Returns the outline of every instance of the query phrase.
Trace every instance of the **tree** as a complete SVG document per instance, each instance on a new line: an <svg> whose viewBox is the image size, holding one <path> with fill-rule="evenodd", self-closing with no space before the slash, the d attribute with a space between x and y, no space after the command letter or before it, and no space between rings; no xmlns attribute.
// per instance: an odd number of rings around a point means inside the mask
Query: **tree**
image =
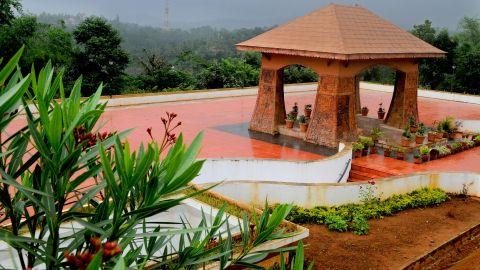
<svg viewBox="0 0 480 270"><path fill-rule="evenodd" d="M0 25L0 49L1 57L7 59L13 56L23 45L28 44L30 40L34 35L37 28L37 22L35 17L29 16L25 16L12 20L9 25Z"/></svg>
<svg viewBox="0 0 480 270"><path fill-rule="evenodd" d="M20 2L20 0L3 0L1 1L0 2L0 25L5 25L5 24L9 25L15 18L14 10L20 13L22 10L22 6Z"/></svg>
<svg viewBox="0 0 480 270"><path fill-rule="evenodd" d="M104 19L97 17L89 17L84 21L74 30L73 35L78 45L73 54L72 73L73 77L83 75L84 83L85 87L82 95L89 95L94 92L99 83L104 82L107 94L114 94L119 93L122 86L122 76L129 62L129 56L121 47L121 38L118 32Z"/></svg>
<svg viewBox="0 0 480 270"><path fill-rule="evenodd" d="M454 37L458 43L458 46L455 51L456 56L454 62L455 67L454 81L453 83L455 88L468 93L476 94L480 94L480 19L466 17L459 23L460 32Z"/></svg>

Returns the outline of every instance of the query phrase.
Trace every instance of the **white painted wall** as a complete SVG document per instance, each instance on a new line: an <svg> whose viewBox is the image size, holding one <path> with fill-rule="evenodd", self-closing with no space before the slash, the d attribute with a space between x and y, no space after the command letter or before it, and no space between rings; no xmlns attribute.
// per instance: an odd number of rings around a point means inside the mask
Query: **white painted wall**
<svg viewBox="0 0 480 270"><path fill-rule="evenodd" d="M384 199L396 194L404 194L423 187L439 188L450 193L460 193L465 186L469 195L480 197L480 174L474 173L452 172L451 173L445 172L423 173L377 180L374 185L366 183L326 184L292 183L285 182L239 181L225 182L214 188L213 191L236 200L249 204L251 203L261 205L268 199L269 203L292 203L299 206L307 207L340 205L350 203L356 203L361 202L362 197L360 191L361 188L365 189L369 188L373 189L376 195Z"/></svg>
<svg viewBox="0 0 480 270"><path fill-rule="evenodd" d="M339 153L331 157L314 161L297 161L266 159L207 159L199 175L193 182L197 184L225 181L245 180L250 181L279 181L295 183L337 183L339 180L344 183L347 181L350 171L352 154L350 146L340 144L339 149ZM341 174L345 171L344 176L340 179Z"/></svg>

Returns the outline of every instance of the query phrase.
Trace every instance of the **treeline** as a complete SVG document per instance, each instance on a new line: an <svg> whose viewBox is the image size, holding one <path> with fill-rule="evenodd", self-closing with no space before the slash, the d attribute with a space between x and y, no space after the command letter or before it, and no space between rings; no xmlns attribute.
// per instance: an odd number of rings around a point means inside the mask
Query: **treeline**
<svg viewBox="0 0 480 270"><path fill-rule="evenodd" d="M24 44L26 48L20 65L23 70L28 71L33 67L37 69L50 60L59 68L64 67L68 70L66 77L67 83L71 83L82 74L85 87L84 96L92 93L101 81L105 84L104 94L115 94L179 90L254 86L258 84L261 54L255 53L244 53L236 51L234 44L252 37L266 30L260 28L229 31L205 27L188 30L173 29L169 30L126 23L122 23L117 20L110 21L96 17L52 15L42 14L37 17L23 15L16 17L11 10L21 8L18 0L5 0L8 4L0 6L0 47L1 57L7 59ZM446 58L422 60L420 67L420 84L427 88L457 91L474 94L480 94L480 20L472 18L465 18L459 23L459 32L451 34L446 30L436 30L429 21L413 27L412 33L448 53ZM290 83L315 81L318 77L312 70L299 66L291 66L285 70L285 82ZM361 74L364 80L386 83L392 83L394 79L394 71L381 67L375 67Z"/></svg>

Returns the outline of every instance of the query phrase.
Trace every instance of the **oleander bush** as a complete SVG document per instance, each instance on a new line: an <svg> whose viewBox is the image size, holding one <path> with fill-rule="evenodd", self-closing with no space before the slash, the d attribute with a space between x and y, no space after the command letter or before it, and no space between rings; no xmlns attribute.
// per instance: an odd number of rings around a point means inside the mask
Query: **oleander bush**
<svg viewBox="0 0 480 270"><path fill-rule="evenodd" d="M406 209L421 208L436 206L448 200L449 196L444 191L440 189L423 188L403 195L394 195L384 200L376 198L369 198L360 204L348 204L340 206L328 207L315 207L310 209L296 206L295 205L287 217L287 220L297 223L306 224L306 223L315 224L325 224L330 230L339 232L350 231L360 235L368 233L368 219L378 219L395 214Z"/></svg>
<svg viewBox="0 0 480 270"><path fill-rule="evenodd" d="M100 100L102 84L92 96L81 99L82 79L78 79L68 92L63 85L63 70L55 72L50 62L37 73L34 69L26 75L17 67L23 48L0 71L0 126L2 133L0 137L0 225L0 241L7 244L12 252L11 261L0 261L0 268L42 269L141 269L154 267L158 269L195 269L202 265L215 262L220 270L232 266L255 267L255 263L264 259L271 252L295 251L295 247L274 250L254 251L257 247L269 241L290 236L280 225L291 209L291 205L278 205L271 212L267 204L262 214L244 215L238 221L240 234L234 238L228 220L227 209L224 205L210 220L203 215L199 224L191 224L184 219L177 223L153 217L180 205L184 200L205 191L183 193L202 168L203 161L196 158L201 146L201 133L187 147L181 134L177 136L173 131L177 126L174 113L167 113L167 117L160 119L164 125L163 141L151 140L134 151L125 138L128 132L101 132L100 118L107 105ZM24 127L9 126L15 120ZM303 254L298 254L296 260L303 262ZM178 246L173 243L173 237L179 237ZM18 118L21 112L25 114L25 118ZM302 252L302 245L297 249Z"/></svg>

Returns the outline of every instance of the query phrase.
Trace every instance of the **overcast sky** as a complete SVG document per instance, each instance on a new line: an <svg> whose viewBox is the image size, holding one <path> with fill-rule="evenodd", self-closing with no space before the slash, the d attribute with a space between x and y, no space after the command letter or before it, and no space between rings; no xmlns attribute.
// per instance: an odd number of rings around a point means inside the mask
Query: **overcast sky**
<svg viewBox="0 0 480 270"><path fill-rule="evenodd" d="M452 30L456 30L458 21L465 16L480 16L480 0L342 0L338 1L332 0L170 0L170 23L172 27L188 27L206 25L221 27L234 28L260 26L270 26L283 23L293 18L300 16L329 3L356 4L366 7L381 16L406 29L410 29L414 24L418 24L427 19L431 19L436 27L446 27ZM25 11L32 13L40 13L45 12L50 13L99 15L109 18L114 18L118 15L121 21L137 23L143 25L162 26L164 21L164 12L165 0L22 0Z"/></svg>

